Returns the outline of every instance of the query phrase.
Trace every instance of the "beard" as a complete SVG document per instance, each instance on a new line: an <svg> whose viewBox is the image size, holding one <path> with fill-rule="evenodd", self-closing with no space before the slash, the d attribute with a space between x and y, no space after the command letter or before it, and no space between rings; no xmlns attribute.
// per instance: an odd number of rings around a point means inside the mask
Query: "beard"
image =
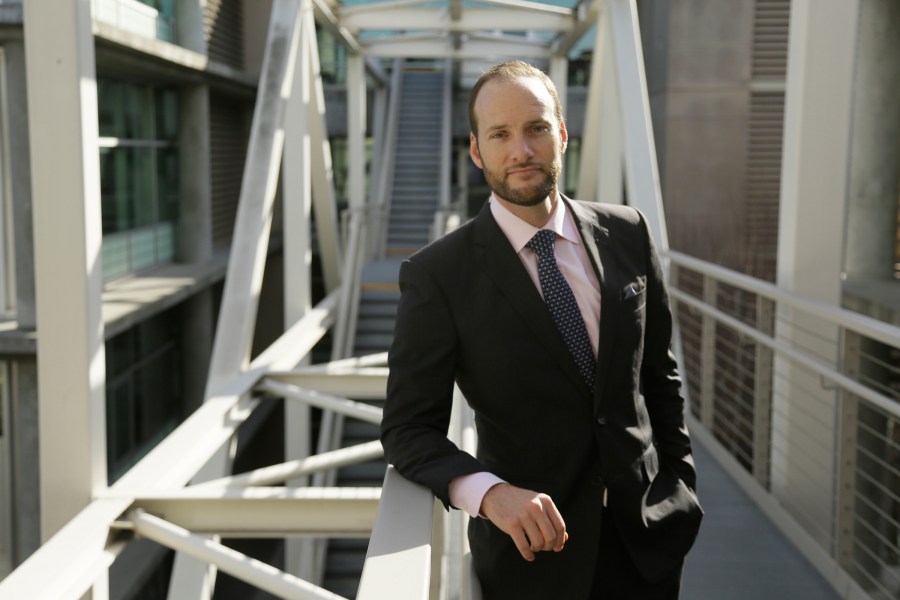
<svg viewBox="0 0 900 600"><path fill-rule="evenodd" d="M543 174L542 178L536 183L514 189L509 183L509 177L507 173L492 169L484 165L483 172L488 185L497 196L515 205L527 207L535 206L544 201L556 187L561 171L561 164L559 160L553 160L548 168L530 163L519 165L519 167L538 166Z"/></svg>

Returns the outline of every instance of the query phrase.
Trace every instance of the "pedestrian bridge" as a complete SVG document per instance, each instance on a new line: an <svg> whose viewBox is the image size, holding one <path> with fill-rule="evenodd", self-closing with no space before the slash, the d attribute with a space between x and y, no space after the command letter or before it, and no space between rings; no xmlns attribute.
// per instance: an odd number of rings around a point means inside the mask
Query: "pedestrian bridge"
<svg viewBox="0 0 900 600"><path fill-rule="evenodd" d="M373 298L397 296L396 262L420 245L456 227L466 217L465 202L454 194L450 89L455 61L514 55L544 62L565 91L566 52L587 34L596 35L580 157L578 197L629 203L645 212L664 259L677 323L676 351L684 378L706 521L686 567L683 596L688 599L831 599L887 600L900 598L900 425L900 330L893 316L875 320L864 305L840 306L670 250L662 207L635 2L631 0L584 1L573 8L494 0L475 6L454 0L438 8L414 1L339 9L324 1L274 0L268 39L205 403L114 484L94 490L90 503L0 585L0 599L108 597L108 569L138 538L176 550L169 598L209 598L216 570L274 597L412 600L481 598L469 565L462 514L440 511L430 493L387 469L382 485L342 485L337 470L378 463L382 449L374 437L387 377L384 331L365 327L390 320L390 310L369 312ZM315 305L290 307L292 325L270 346L250 361L250 352L275 198L282 159L293 167L282 174L286 290L309 294L310 215L299 208L312 206L326 293ZM332 31L350 50L347 65L349 207L341 219L336 216L314 24ZM413 119L401 100L415 86L404 80L405 58L426 57L414 70L436 73L436 107L414 117L428 120L435 140L433 191L404 190L401 185L426 166L403 162L403 123ZM288 422L297 425L284 462L245 473L230 472L227 449L275 399L285 403ZM361 575L326 585L329 552L345 539L368 539ZM283 563L277 567L239 553L222 539L286 539ZM375 82L375 151L367 181L364 139L367 79ZM455 405L451 436L466 449L477 443L463 397ZM352 30L424 29L399 36L354 37ZM483 23L507 20L519 34L483 33ZM332 360L313 362L312 351L327 335ZM348 444L349 431L370 433ZM519 35L539 28L550 36ZM395 59L388 69L376 57Z"/></svg>

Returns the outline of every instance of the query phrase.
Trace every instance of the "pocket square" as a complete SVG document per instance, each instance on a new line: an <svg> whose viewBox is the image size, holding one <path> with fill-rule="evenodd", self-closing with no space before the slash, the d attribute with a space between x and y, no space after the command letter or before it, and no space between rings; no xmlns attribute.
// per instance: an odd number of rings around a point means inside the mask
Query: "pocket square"
<svg viewBox="0 0 900 600"><path fill-rule="evenodd" d="M642 290L636 283L630 283L624 289L622 293L622 300L628 300L638 295Z"/></svg>

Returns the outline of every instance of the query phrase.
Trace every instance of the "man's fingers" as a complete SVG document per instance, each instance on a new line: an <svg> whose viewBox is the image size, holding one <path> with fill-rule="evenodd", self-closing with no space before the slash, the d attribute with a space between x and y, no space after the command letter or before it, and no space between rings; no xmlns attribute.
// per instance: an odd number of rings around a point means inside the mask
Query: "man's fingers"
<svg viewBox="0 0 900 600"><path fill-rule="evenodd" d="M543 502L542 501L543 508L542 512L536 516L536 524L540 529L541 538L537 541L539 546L538 549L546 551L552 550L556 548L562 540L563 530L557 529L549 516L546 512L548 502ZM535 539L532 539L532 549L536 548ZM549 502L551 506L553 502Z"/></svg>
<svg viewBox="0 0 900 600"><path fill-rule="evenodd" d="M568 537L566 530L566 526L561 514L553 502L549 497L542 497L542 503L546 517L555 535L551 539L552 543L548 550L561 551Z"/></svg>
<svg viewBox="0 0 900 600"><path fill-rule="evenodd" d="M567 538L564 521L552 499L547 495L516 487L504 482L490 488L482 500L482 512L496 525L511 537L522 556L527 560L534 560L534 553L540 551L561 551Z"/></svg>
<svg viewBox="0 0 900 600"><path fill-rule="evenodd" d="M544 525L539 521L544 520L549 525L549 521L541 516L536 520L526 519L521 524L530 543L531 550L535 552L546 550L545 536Z"/></svg>
<svg viewBox="0 0 900 600"><path fill-rule="evenodd" d="M535 553L531 547L528 539L522 529L520 529L510 533L510 535L523 558L528 561L533 561L535 558Z"/></svg>

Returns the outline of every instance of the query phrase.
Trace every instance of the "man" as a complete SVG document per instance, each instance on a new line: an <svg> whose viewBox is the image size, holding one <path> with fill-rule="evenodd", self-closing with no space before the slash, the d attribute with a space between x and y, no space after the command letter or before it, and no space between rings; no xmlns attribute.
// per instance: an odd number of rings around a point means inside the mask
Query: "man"
<svg viewBox="0 0 900 600"><path fill-rule="evenodd" d="M660 266L642 214L627 207L572 201L560 195L557 186L567 134L555 88L544 72L516 61L493 66L474 86L470 101L470 154L492 188L492 198L475 219L404 261L400 273L401 299L389 361L390 373L382 430L386 458L406 477L429 487L445 505L463 508L473 517L468 528L473 561L485 599L677 599L683 559L694 540L702 514L695 493L695 475L676 364L670 349L672 321ZM477 458L461 451L446 438L454 380L474 410L478 437Z"/></svg>

